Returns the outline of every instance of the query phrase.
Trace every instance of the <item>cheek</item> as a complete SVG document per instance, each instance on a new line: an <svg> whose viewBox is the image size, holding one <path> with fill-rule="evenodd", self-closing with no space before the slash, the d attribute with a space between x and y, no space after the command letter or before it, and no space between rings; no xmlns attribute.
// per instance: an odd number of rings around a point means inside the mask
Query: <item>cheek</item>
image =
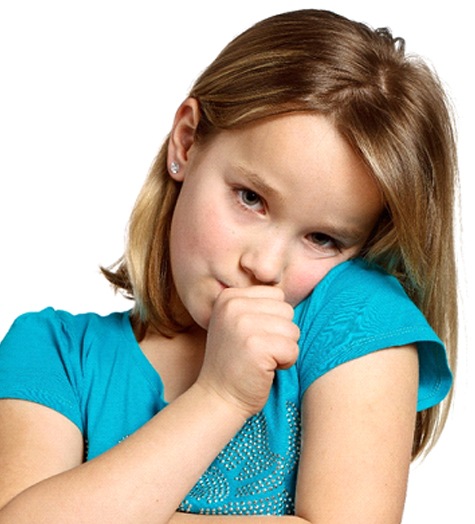
<svg viewBox="0 0 475 524"><path fill-rule="evenodd" d="M290 275L286 283L286 287L285 291L286 301L290 303L294 307L310 294L316 285L320 282L324 275L320 275L320 272L309 272L301 271Z"/></svg>
<svg viewBox="0 0 475 524"><path fill-rule="evenodd" d="M221 252L225 249L230 236L224 225L225 221L217 209L212 206L196 205L196 202L189 203L184 200L180 204L175 210L171 231L171 236L172 256L176 259L177 257L184 258L188 260L194 256L200 256L208 259L213 258L215 252Z"/></svg>
<svg viewBox="0 0 475 524"><path fill-rule="evenodd" d="M324 278L333 267L344 261L336 257L334 258L322 259L310 264L303 264L297 267L292 268L292 271L288 273L285 285L285 292L286 300L294 307L309 295L320 281Z"/></svg>

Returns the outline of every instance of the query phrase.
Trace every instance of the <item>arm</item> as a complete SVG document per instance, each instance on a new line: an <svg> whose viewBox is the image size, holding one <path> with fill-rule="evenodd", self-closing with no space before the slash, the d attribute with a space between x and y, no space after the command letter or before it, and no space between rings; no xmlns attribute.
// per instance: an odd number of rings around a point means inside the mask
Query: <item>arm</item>
<svg viewBox="0 0 475 524"><path fill-rule="evenodd" d="M244 321L229 320L228 300L215 317L218 327L210 338L203 369L198 383L131 437L115 448L87 464L79 465L82 458L82 437L76 427L61 415L38 405L20 401L0 401L0 465L2 469L1 504L18 495L0 511L0 523L30 522L33 514L37 522L60 523L78 521L125 522L164 522L172 516L175 508L209 463L242 424L245 410L250 414L263 402L276 366L291 365L293 349L286 351L288 337L281 331L286 322L279 313L277 317L278 333L269 328L269 312L256 324L264 329L255 335L256 314L246 302L242 308L248 314ZM314 390L328 391L320 400L339 398L331 395L331 387L353 396L354 406L363 405L368 399L360 391L368 391L379 399L379 391L393 390L388 397L399 398L402 380L413 375L404 373L394 374L395 362L382 358L392 373L365 375L368 370L364 364L370 357L364 358L341 366L317 381L306 393L305 405L310 405ZM311 460L319 457L308 453L313 424L306 407L304 414L305 441L297 499L298 514L312 520L311 509L306 506L314 492L307 490L303 472L307 471L310 485L316 486L308 473L313 471ZM345 420L347 406L343 402L334 406L337 417ZM236 330L242 332L244 324L251 327L252 337L236 338ZM376 420L381 420L380 408L387 410L385 405L377 403L371 412ZM374 388L359 390L355 376L368 386L375 379ZM310 409L324 412L325 404L318 403ZM270 347L278 348L279 358L264 349ZM379 352L378 356L399 354L399 350ZM325 431L329 442L336 441L331 431ZM345 368L354 380L346 382ZM233 327L226 335L223 323ZM397 404L390 401L387 413ZM176 518L196 518L178 514Z"/></svg>
<svg viewBox="0 0 475 524"><path fill-rule="evenodd" d="M318 524L395 524L401 522L412 446L416 407L418 376L417 352L414 347L409 346L377 352L346 363L329 372L314 383L305 394L303 408L303 442L296 496L296 517L290 517L213 517L213 523L225 518L225 524L231 524L233 520L269 524L276 519L303 524L307 523ZM177 514L173 518L173 524L199 524L205 516Z"/></svg>
<svg viewBox="0 0 475 524"><path fill-rule="evenodd" d="M416 348L410 346L377 352L339 366L315 382L305 394L303 409L304 430L301 463L298 478L296 509L298 515L314 523L336 524L345 522L371 524L393 524L400 523L404 504L415 422L418 379L418 364Z"/></svg>
<svg viewBox="0 0 475 524"><path fill-rule="evenodd" d="M163 523L168 521L182 500L216 456L244 423L247 418L261 409L267 398L276 368L291 366L298 355L298 329L292 321L293 311L280 290L256 286L240 290L225 290L216 302L209 328L204 363L197 382L135 433L110 450L89 462L81 464L83 452L82 436L76 427L62 415L37 404L15 400L0 400L0 467L3 475L0 484L0 524L41 522L66 524L72 522L131 523Z"/></svg>
<svg viewBox="0 0 475 524"><path fill-rule="evenodd" d="M375 353L340 366L317 381L306 393L303 413L304 439L297 493L297 517L284 517L296 521L304 519L314 523L347 522L399 522L403 505L412 438L417 382L417 360L414 349L405 348ZM87 512L96 516L113 514L118 519L131 510L131 489L137 489L133 499L142 512L145 505L149 505L152 522L160 522L160 512L155 495L162 492L163 499L173 496L165 485L153 484L153 497L145 481L160 461L151 461L154 438L157 445L156 455L160 457L161 447L154 428L160 422L152 421L124 446L115 448L101 458L52 478L27 490L7 507L0 518L0 522L29 522L35 507L51 507L58 511L70 512L70 503L75 505L74 517L79 519L83 500L87 500ZM1 475L6 489L17 492L28 485L77 465L82 458L82 438L76 428L62 416L44 407L19 401L1 401L0 406L0 422L2 446L2 471L8 471L9 475ZM183 440L185 447L174 447L178 456L169 457L170 467L180 478L174 481L182 483L183 472L189 472L191 485L194 481L197 460L211 446L202 447L203 438L210 439L209 427L229 426L233 419L233 411L222 410L220 401L212 411L212 419L204 421L201 411L197 423L202 435L195 434L196 439L183 439L183 434L195 433L189 423L197 409L196 392L191 391L194 400L189 405L185 395L174 409L162 412L161 422L177 433L173 434L161 433L162 438ZM172 520L196 521L205 517L176 514ZM19 451L22 457L21 465L7 458L17 456ZM174 480L172 475L165 480L171 490ZM143 453L143 461L137 462L137 450ZM219 416L226 418L226 424L219 425ZM263 517L250 517L245 520L261 521ZM265 516L266 524L274 518ZM229 521L240 517L224 517ZM21 512L28 507L32 513ZM183 415L183 427L178 423ZM63 515L62 522L69 522ZM107 522L105 515L100 521Z"/></svg>
<svg viewBox="0 0 475 524"><path fill-rule="evenodd" d="M195 385L125 441L92 461L82 464L82 437L76 427L60 414L39 405L22 401L0 400L0 468L2 472L0 484L1 502L6 504L0 512L0 524L40 522L56 523L83 522L119 523L124 522L165 522L204 470L244 422L242 412L200 386Z"/></svg>

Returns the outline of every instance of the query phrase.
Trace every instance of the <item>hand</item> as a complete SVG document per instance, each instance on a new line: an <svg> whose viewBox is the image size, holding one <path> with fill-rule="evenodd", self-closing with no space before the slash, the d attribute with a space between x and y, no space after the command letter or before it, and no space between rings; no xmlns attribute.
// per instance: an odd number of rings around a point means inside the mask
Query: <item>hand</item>
<svg viewBox="0 0 475 524"><path fill-rule="evenodd" d="M228 401L237 405L243 412L246 418L258 412L264 405L268 397L276 369L286 369L294 364L298 355L299 328L292 321L294 312L292 307L284 301L284 295L281 289L265 286L254 286L246 288L231 288L223 290L215 302L209 325L205 356L203 366L197 382L215 392Z"/></svg>

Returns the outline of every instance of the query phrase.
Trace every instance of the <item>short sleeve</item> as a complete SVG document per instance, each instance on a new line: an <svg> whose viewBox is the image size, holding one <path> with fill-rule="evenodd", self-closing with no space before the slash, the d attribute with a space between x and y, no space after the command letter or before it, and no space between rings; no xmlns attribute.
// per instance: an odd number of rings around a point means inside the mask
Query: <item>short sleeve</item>
<svg viewBox="0 0 475 524"><path fill-rule="evenodd" d="M20 316L13 324L0 346L0 398L21 399L39 403L58 411L68 418L82 430L83 426L78 397L76 392L80 386L80 364L77 360L77 352L72 351L75 342L73 333L68 329L66 317L49 308L37 313L30 313Z"/></svg>
<svg viewBox="0 0 475 524"><path fill-rule="evenodd" d="M447 395L452 383L452 376L448 365L444 346L421 312L409 298L398 281L377 267L360 260L352 260L335 267L320 283L309 297L295 308L295 321L301 329L300 354L297 364L300 376L301 394L318 378L335 367L351 360L382 349L416 343L419 355L419 376L418 411L424 410L440 402Z"/></svg>

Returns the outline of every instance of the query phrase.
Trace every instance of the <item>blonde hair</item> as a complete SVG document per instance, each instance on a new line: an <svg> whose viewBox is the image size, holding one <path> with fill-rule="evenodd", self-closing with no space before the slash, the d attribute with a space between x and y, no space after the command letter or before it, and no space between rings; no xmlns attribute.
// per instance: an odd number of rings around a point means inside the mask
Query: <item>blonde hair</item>
<svg viewBox="0 0 475 524"><path fill-rule="evenodd" d="M292 112L315 112L327 115L370 168L385 198L385 210L362 256L381 265L390 273L396 275L446 345L452 370L455 366L457 342L457 301L453 225L457 173L454 131L448 102L436 74L419 58L406 56L403 39L393 38L388 29L375 30L328 11L302 10L274 16L258 23L233 40L198 78L189 94L199 102L201 115L196 134L197 141L205 141L221 130L240 127L260 119ZM153 165L131 216L127 251L115 268L104 271L108 279L136 300L134 317L139 334L150 325L168 337L184 328L175 318L173 304L176 299L169 264L169 226L180 187L168 174L166 162L168 143L166 139ZM413 453L414 457L434 444L445 424L450 398L443 403L418 414Z"/></svg>

